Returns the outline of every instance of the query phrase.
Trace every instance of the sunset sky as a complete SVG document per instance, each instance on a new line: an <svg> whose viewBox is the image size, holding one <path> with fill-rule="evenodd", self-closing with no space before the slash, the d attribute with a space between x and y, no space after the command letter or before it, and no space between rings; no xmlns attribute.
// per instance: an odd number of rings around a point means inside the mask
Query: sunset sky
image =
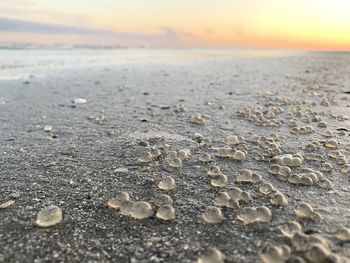
<svg viewBox="0 0 350 263"><path fill-rule="evenodd" d="M26 42L44 44L64 43L71 44L92 44L107 45L116 44L128 46L167 47L219 47L270 48L316 50L350 50L350 0L9 0L0 2L0 42Z"/></svg>

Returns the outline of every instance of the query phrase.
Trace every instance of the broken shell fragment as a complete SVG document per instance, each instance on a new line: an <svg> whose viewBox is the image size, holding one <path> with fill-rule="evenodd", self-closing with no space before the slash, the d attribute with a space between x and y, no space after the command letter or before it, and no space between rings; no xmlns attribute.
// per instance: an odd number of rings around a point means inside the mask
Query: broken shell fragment
<svg viewBox="0 0 350 263"><path fill-rule="evenodd" d="M52 205L51 205L40 210L37 216L36 225L38 225L40 227L48 227L53 226L61 222L63 217L62 214L62 210L58 206Z"/></svg>
<svg viewBox="0 0 350 263"><path fill-rule="evenodd" d="M0 209L4 209L9 207L13 205L15 202L15 200L11 199L13 200L10 200L1 204L0 205Z"/></svg>

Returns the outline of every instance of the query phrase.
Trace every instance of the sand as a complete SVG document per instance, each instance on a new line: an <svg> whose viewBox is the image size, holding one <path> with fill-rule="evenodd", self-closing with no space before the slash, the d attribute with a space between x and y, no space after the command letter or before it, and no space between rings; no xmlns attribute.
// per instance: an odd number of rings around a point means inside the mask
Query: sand
<svg viewBox="0 0 350 263"><path fill-rule="evenodd" d="M252 134L265 135L278 133L284 154L303 152L307 144L316 140L326 141L320 133L324 130L311 123L316 132L309 134L292 134L283 115L277 117L282 123L281 127L259 127L234 114L248 105L264 105L266 98L256 96L257 92L279 92L267 97L288 96L294 100L303 99L316 103L313 109L319 112L330 110L336 114L350 114L350 95L343 92L350 91L350 55L323 53L276 57L245 58L187 63L131 63L31 69L32 77L24 79L9 79L0 81L0 178L1 182L0 203L15 200L14 204L0 210L0 262L194 262L208 247L215 247L225 254L227 262L259 262L258 252L268 243L280 245L289 243L280 237L277 228L291 220L297 220L292 211L302 202L307 202L324 218L320 221L298 220L308 233L320 233L330 241L333 253L350 258L350 244L336 240L335 235L342 226L350 226L350 192L349 177L341 174L337 162L327 159L333 166L333 172L325 174L333 185L333 191L314 186L306 187L293 185L268 174L269 161L255 161L253 145L248 143L247 161L239 162L215 157L215 152L209 147L195 150L180 169L171 168L161 159L148 168L137 163L137 158L148 150L139 141L147 141L164 152L165 148L184 148L195 139L195 132L211 138L214 148L223 146L223 139L230 135L241 135L248 141ZM211 186L207 173L208 165L200 162L199 157L208 152L228 178L227 186L237 186L253 195L253 201L248 206L268 206L274 216L269 226L240 224L235 220L239 209L223 209L224 220L220 224L210 225L204 223L201 216L207 207L212 205L219 190ZM154 217L138 221L122 215L107 206L107 201L121 191L129 192L133 200L151 202L161 194L156 184L166 176L172 176L176 182L176 188L167 193L173 200L176 216L174 220L160 221ZM235 174L242 169L257 171L265 181L270 182L288 198L288 207L273 207L267 199L258 195L253 186L235 183ZM40 209L52 203L63 210L63 222L49 228L41 228L35 225L36 216ZM350 122L321 117L336 135L335 139L343 146L349 142ZM316 87L321 93L330 92L336 96L336 105L320 106L321 97L304 92ZM193 124L190 117L201 113L205 120L204 126ZM304 166L319 170L319 162L305 161ZM183 103L186 111L182 113L173 113L178 102ZM73 99L83 97L88 101L84 104L72 104ZM342 135L337 134L339 126L348 130ZM218 104L210 107L205 103L214 99ZM95 117L102 114L106 119L95 121ZM45 126L52 126L52 132L43 130Z"/></svg>

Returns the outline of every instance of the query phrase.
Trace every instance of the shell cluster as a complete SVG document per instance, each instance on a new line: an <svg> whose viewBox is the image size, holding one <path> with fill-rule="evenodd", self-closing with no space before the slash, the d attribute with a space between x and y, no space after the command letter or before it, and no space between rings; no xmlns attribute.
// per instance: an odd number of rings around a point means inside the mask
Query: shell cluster
<svg viewBox="0 0 350 263"><path fill-rule="evenodd" d="M283 155L279 155L274 157L272 160L273 161L277 164L281 166L295 167L300 166L303 164L304 159L302 155L300 154L293 154L295 155L289 154L285 154Z"/></svg>
<svg viewBox="0 0 350 263"><path fill-rule="evenodd" d="M217 154L218 157L227 158L234 160L244 161L247 157L245 156L247 155L246 151L244 151L232 149L228 147L223 147L218 149Z"/></svg>
<svg viewBox="0 0 350 263"><path fill-rule="evenodd" d="M138 157L138 162L141 163L147 163L151 162L157 158L161 155L161 153L159 149L151 149L150 151L145 153Z"/></svg>
<svg viewBox="0 0 350 263"><path fill-rule="evenodd" d="M273 164L269 167L268 172L271 174L275 176L282 177L288 177L291 173L292 171L290 167L286 166L284 166L276 164Z"/></svg>
<svg viewBox="0 0 350 263"><path fill-rule="evenodd" d="M322 218L322 216L317 212L315 212L311 205L310 205L306 203L301 203L298 207L298 208L294 210L295 217L296 216L300 218L310 219L316 221L321 220Z"/></svg>
<svg viewBox="0 0 350 263"><path fill-rule="evenodd" d="M290 131L291 133L296 134L309 134L314 132L315 131L313 127L312 126L308 126L302 127L304 126L298 127L300 126L294 126L296 127L292 127L292 129Z"/></svg>
<svg viewBox="0 0 350 263"><path fill-rule="evenodd" d="M272 214L269 208L264 206L260 206L258 207L246 207L240 210L237 215L236 219L244 224L244 225L256 223L269 223L272 219Z"/></svg>
<svg viewBox="0 0 350 263"><path fill-rule="evenodd" d="M249 183L254 184L258 183L262 181L262 178L260 174L256 173L246 169L244 169L240 171L240 172L236 177L236 181L240 183Z"/></svg>
<svg viewBox="0 0 350 263"><path fill-rule="evenodd" d="M275 117L284 111L281 107L270 106L266 108L262 108L261 106L248 106L242 111L237 111L236 114L238 117L242 117L258 126L269 127L277 127L281 126L281 121L280 121Z"/></svg>

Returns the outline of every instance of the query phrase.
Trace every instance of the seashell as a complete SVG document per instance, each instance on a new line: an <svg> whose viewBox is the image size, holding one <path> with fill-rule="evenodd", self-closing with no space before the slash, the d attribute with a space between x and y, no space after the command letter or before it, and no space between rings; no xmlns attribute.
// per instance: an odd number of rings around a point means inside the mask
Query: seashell
<svg viewBox="0 0 350 263"><path fill-rule="evenodd" d="M198 260L197 263L224 263L225 257L225 255L219 250L215 248L211 248L205 252Z"/></svg>
<svg viewBox="0 0 350 263"><path fill-rule="evenodd" d="M227 158L232 156L234 152L233 151L231 148L225 147L221 147L223 148L219 148L217 152L217 155L220 157Z"/></svg>
<svg viewBox="0 0 350 263"><path fill-rule="evenodd" d="M326 147L330 149L337 149L338 147L338 142L334 140L329 140L323 145Z"/></svg>
<svg viewBox="0 0 350 263"><path fill-rule="evenodd" d="M220 174L221 172L220 168L217 166L211 166L208 171L207 174L210 176L216 176Z"/></svg>
<svg viewBox="0 0 350 263"><path fill-rule="evenodd" d="M216 224L220 223L223 219L223 216L221 211L220 208L213 206L209 206L202 215L202 217L206 223L212 224Z"/></svg>
<svg viewBox="0 0 350 263"><path fill-rule="evenodd" d="M126 201L122 202L119 209L120 209L120 213L123 215L127 216L131 215L131 213L133 202L129 200L130 201Z"/></svg>
<svg viewBox="0 0 350 263"><path fill-rule="evenodd" d="M265 195L268 195L274 191L275 191L275 189L272 184L265 182L264 182L260 185L259 190L259 192Z"/></svg>
<svg viewBox="0 0 350 263"><path fill-rule="evenodd" d="M158 187L161 191L162 190L166 191L174 189L176 185L175 182L175 180L170 176L166 176L164 179L159 182Z"/></svg>
<svg viewBox="0 0 350 263"><path fill-rule="evenodd" d="M246 159L246 155L243 151L237 150L231 155L230 156L231 160L232 159L241 161Z"/></svg>
<svg viewBox="0 0 350 263"><path fill-rule="evenodd" d="M322 128L326 128L328 125L325 121L320 121L317 126Z"/></svg>
<svg viewBox="0 0 350 263"><path fill-rule="evenodd" d="M330 130L326 130L324 131L320 134L324 137L329 137L327 138L331 137L334 137L334 135L332 131Z"/></svg>
<svg viewBox="0 0 350 263"><path fill-rule="evenodd" d="M288 205L288 201L285 196L281 193L276 193L270 200L271 204L278 206L286 206Z"/></svg>
<svg viewBox="0 0 350 263"><path fill-rule="evenodd" d="M315 243L315 244L310 245L305 254L305 257L309 262L314 263L325 262L325 261L331 253L328 247L326 247L319 243Z"/></svg>
<svg viewBox="0 0 350 263"><path fill-rule="evenodd" d="M85 98L79 97L81 98L77 98L72 101L74 104L83 104L87 103L87 100Z"/></svg>
<svg viewBox="0 0 350 263"><path fill-rule="evenodd" d="M318 183L321 188L328 189L333 189L332 183L327 179L322 179L324 180L319 181L319 183Z"/></svg>
<svg viewBox="0 0 350 263"><path fill-rule="evenodd" d="M231 199L228 193L226 192L222 192L218 193L218 194L214 200L214 204L217 206L222 207L229 207L230 205L230 199Z"/></svg>
<svg viewBox="0 0 350 263"><path fill-rule="evenodd" d="M159 219L166 221L170 220L175 218L175 209L170 205L166 205L159 207L156 213L156 217Z"/></svg>
<svg viewBox="0 0 350 263"><path fill-rule="evenodd" d="M349 164L345 166L340 169L340 172L344 175L350 175L350 165Z"/></svg>
<svg viewBox="0 0 350 263"><path fill-rule="evenodd" d="M180 158L175 158L173 159L167 159L167 162L169 166L176 168L181 168L183 166L182 161Z"/></svg>
<svg viewBox="0 0 350 263"><path fill-rule="evenodd" d="M345 156L341 156L337 158L337 160L338 164L342 166L347 164L348 162L347 158Z"/></svg>
<svg viewBox="0 0 350 263"><path fill-rule="evenodd" d="M54 130L53 129L52 126L44 126L44 128L43 128L45 132L50 133Z"/></svg>
<svg viewBox="0 0 350 263"><path fill-rule="evenodd" d="M179 150L177 153L177 157L183 161L189 158L191 153L190 149L181 149L183 150Z"/></svg>
<svg viewBox="0 0 350 263"><path fill-rule="evenodd" d="M320 170L323 172L332 172L333 168L331 164L329 163L323 163Z"/></svg>
<svg viewBox="0 0 350 263"><path fill-rule="evenodd" d="M171 205L173 201L171 197L169 195L165 194L160 194L162 195L157 196L155 200L154 199L154 204L158 206Z"/></svg>
<svg viewBox="0 0 350 263"><path fill-rule="evenodd" d="M120 209L122 203L128 201L130 201L130 197L128 193L123 191L118 193L117 192L116 196L108 200L108 201L107 205L111 208L118 209L116 210Z"/></svg>
<svg viewBox="0 0 350 263"><path fill-rule="evenodd" d="M152 158L157 158L161 155L161 151L158 149L151 149L150 152L152 156Z"/></svg>
<svg viewBox="0 0 350 263"><path fill-rule="evenodd" d="M348 228L344 227L340 229L336 236L337 239L340 240L346 241L350 240L350 228Z"/></svg>
<svg viewBox="0 0 350 263"><path fill-rule="evenodd" d="M211 178L211 185L215 187L222 187L226 186L227 182L227 176L222 174L220 174L216 175L212 180Z"/></svg>
<svg viewBox="0 0 350 263"><path fill-rule="evenodd" d="M151 217L153 214L152 206L147 202L141 201L137 201L139 202L134 202L131 207L130 215L134 218L137 219L143 219Z"/></svg>
<svg viewBox="0 0 350 263"><path fill-rule="evenodd" d="M147 163L152 161L153 160L153 156L152 156L151 152L147 152L145 153L138 158L138 162L143 163Z"/></svg>
<svg viewBox="0 0 350 263"><path fill-rule="evenodd" d="M36 225L40 227L50 227L55 225L61 222L63 218L62 214L62 210L58 206L52 205L51 206L45 207L41 209L37 215Z"/></svg>
<svg viewBox="0 0 350 263"><path fill-rule="evenodd" d="M211 156L208 154L203 154L205 155L201 155L199 159L202 163L210 163L211 161Z"/></svg>
<svg viewBox="0 0 350 263"><path fill-rule="evenodd" d="M204 118L203 120L202 115L198 114L194 115L193 115L191 119L191 122L195 124L202 125L204 124Z"/></svg>
<svg viewBox="0 0 350 263"><path fill-rule="evenodd" d="M236 145L244 143L244 138L240 136L231 135L229 136L224 139L224 143L227 145L232 146L232 145Z"/></svg>

